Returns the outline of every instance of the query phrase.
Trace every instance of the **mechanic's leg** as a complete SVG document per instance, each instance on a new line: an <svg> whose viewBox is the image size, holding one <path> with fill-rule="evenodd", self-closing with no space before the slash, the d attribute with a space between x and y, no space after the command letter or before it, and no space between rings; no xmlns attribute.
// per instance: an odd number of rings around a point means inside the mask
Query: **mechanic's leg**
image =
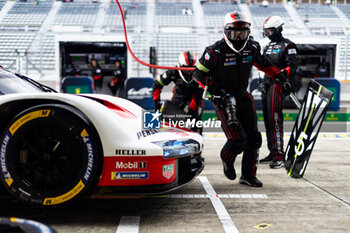
<svg viewBox="0 0 350 233"><path fill-rule="evenodd" d="M258 155L258 150L261 146L262 142L261 133L257 129L257 117L255 108L252 96L248 93L246 93L245 97L241 99L237 105L238 118L242 124L243 128L247 135L247 145L244 150L242 161L242 175L240 179L240 183L255 187L261 187L262 183L256 178Z"/></svg>
<svg viewBox="0 0 350 233"><path fill-rule="evenodd" d="M275 161L282 161L284 157L283 140L283 124L282 103L283 105L282 98L282 86L279 84L274 84L272 89L271 110L271 122L272 130L271 128L272 138L271 136L273 142L272 146L271 151L275 157L274 158Z"/></svg>
<svg viewBox="0 0 350 233"><path fill-rule="evenodd" d="M258 162L259 149L262 141L260 132L257 131L255 135L250 135L248 138L248 143L246 148L243 154L242 165L242 175L239 181L242 185L243 184L254 187L261 187L264 185L263 184L260 180L256 178L256 174L258 165L257 160Z"/></svg>
<svg viewBox="0 0 350 233"><path fill-rule="evenodd" d="M228 140L222 149L220 155L223 162L224 169L224 173L228 179L234 180L236 178L236 174L234 168L234 162L238 154L239 154L244 150L246 143L246 136L241 125L233 129L227 125L227 114L223 107L219 107L215 106L216 111L218 118L221 122L221 126Z"/></svg>
<svg viewBox="0 0 350 233"><path fill-rule="evenodd" d="M256 176L257 168L258 164L257 163L259 154L259 150L257 150L261 147L262 141L261 133L257 131L253 134L248 136L247 142L247 146L244 151L243 153L242 168L242 175L246 177L254 177Z"/></svg>
<svg viewBox="0 0 350 233"><path fill-rule="evenodd" d="M272 151L274 147L274 143L272 130L272 104L274 96L273 95L273 89L274 83L267 88L267 91L265 101L265 106L263 109L264 121L266 132L268 148L271 154L271 149Z"/></svg>
<svg viewBox="0 0 350 233"><path fill-rule="evenodd" d="M267 86L266 87L266 92L262 93L262 102L264 122L265 129L267 140L267 145L269 152L269 154L265 157L260 160L260 163L269 163L273 160L273 156L270 151L272 150L272 146L273 144L272 139L272 135L271 131L272 131L270 116L271 109L270 107L271 93L270 89L271 85Z"/></svg>

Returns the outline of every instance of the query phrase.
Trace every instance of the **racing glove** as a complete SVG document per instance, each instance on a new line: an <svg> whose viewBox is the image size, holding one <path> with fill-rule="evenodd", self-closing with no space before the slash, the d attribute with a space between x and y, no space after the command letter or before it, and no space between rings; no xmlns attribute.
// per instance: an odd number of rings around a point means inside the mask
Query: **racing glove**
<svg viewBox="0 0 350 233"><path fill-rule="evenodd" d="M284 81L288 81L288 74L286 70L284 70L282 71L275 76L275 80L281 83L286 82Z"/></svg>
<svg viewBox="0 0 350 233"><path fill-rule="evenodd" d="M161 104L160 100L155 100L154 103L154 111L160 111L161 108Z"/></svg>
<svg viewBox="0 0 350 233"><path fill-rule="evenodd" d="M263 79L260 78L258 84L259 82L259 87L262 93L265 94L267 90L266 89L266 85Z"/></svg>
<svg viewBox="0 0 350 233"><path fill-rule="evenodd" d="M292 90L292 89L291 85L289 81L286 81L282 83L282 88L283 88L282 90L283 94L287 96L291 94Z"/></svg>
<svg viewBox="0 0 350 233"><path fill-rule="evenodd" d="M288 75L286 70L284 70L275 76L275 80L281 83L282 84L283 92L286 96L290 94L292 92L292 88L290 83L288 79L287 80L287 75Z"/></svg>

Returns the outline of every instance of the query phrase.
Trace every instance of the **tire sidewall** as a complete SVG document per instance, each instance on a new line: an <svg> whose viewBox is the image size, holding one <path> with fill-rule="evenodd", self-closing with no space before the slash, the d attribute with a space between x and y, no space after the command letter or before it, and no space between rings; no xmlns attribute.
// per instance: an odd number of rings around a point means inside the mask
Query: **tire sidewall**
<svg viewBox="0 0 350 233"><path fill-rule="evenodd" d="M96 180L99 176L99 151L99 147L96 138L96 132L91 123L81 112L74 108L66 105L52 104L46 104L32 107L23 111L13 118L6 128L0 140L0 177L6 189L17 198L27 203L44 206L49 206L62 204L77 199L96 185ZM11 144L15 142L17 134L31 123L39 121L52 120L58 119L62 121L67 120L71 120L80 121L75 133L82 147L83 155L83 159L80 171L78 177L72 177L72 180L66 190L62 189L62 193L57 193L49 197L44 193L39 193L21 179L16 173L11 165Z"/></svg>

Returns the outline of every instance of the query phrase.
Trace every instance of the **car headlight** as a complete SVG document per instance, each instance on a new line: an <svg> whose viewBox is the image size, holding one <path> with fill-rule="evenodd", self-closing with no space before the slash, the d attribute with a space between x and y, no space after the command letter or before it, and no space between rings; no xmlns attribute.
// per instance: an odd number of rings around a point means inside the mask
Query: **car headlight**
<svg viewBox="0 0 350 233"><path fill-rule="evenodd" d="M200 150L200 144L196 141L192 139L187 139L183 140L169 140L165 141L153 142L155 144L163 148L163 152L164 158L168 158L183 157L194 154L198 153Z"/></svg>

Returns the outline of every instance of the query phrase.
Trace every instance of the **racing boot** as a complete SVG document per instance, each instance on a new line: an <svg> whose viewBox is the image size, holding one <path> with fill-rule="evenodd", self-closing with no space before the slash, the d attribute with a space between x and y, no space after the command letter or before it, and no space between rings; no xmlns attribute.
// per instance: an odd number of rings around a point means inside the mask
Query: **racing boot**
<svg viewBox="0 0 350 233"><path fill-rule="evenodd" d="M270 168L274 169L278 169L284 167L284 165L283 161L279 161L273 160L270 164L270 166L269 164Z"/></svg>
<svg viewBox="0 0 350 233"><path fill-rule="evenodd" d="M263 183L255 177L249 177L241 176L239 182L241 184L242 184L254 187L262 187L263 185Z"/></svg>
<svg viewBox="0 0 350 233"><path fill-rule="evenodd" d="M227 178L231 180L235 180L236 178L236 174L233 163L229 164L227 164L227 163L223 161L223 165L224 173Z"/></svg>
<svg viewBox="0 0 350 233"><path fill-rule="evenodd" d="M270 154L264 158L258 161L262 164L268 164L272 162L273 160L273 156L270 152Z"/></svg>

